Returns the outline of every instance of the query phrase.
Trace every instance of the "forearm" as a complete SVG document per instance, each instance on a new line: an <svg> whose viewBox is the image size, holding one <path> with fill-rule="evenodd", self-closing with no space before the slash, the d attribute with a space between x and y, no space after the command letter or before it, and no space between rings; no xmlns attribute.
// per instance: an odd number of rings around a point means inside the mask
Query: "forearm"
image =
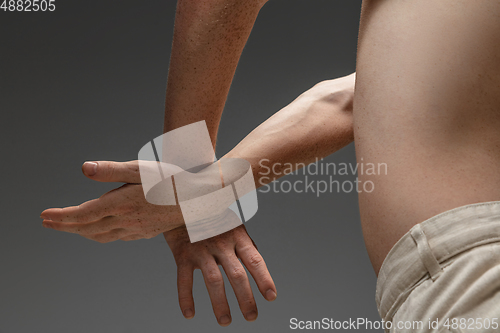
<svg viewBox="0 0 500 333"><path fill-rule="evenodd" d="M275 114L249 134L232 150L224 158L243 158L251 163L257 188L283 176L284 167L288 172L291 164L294 170L303 162L305 166L331 154L353 141L352 105L354 93L354 75L337 80L325 81L303 94L292 103ZM270 173L268 167L272 168ZM261 163L264 159L266 163Z"/></svg>
<svg viewBox="0 0 500 333"><path fill-rule="evenodd" d="M168 78L166 97L164 132L169 131L176 128L205 119L214 147L220 119L234 74L241 54L255 21L259 11L267 0L179 0L177 9L172 50Z"/></svg>

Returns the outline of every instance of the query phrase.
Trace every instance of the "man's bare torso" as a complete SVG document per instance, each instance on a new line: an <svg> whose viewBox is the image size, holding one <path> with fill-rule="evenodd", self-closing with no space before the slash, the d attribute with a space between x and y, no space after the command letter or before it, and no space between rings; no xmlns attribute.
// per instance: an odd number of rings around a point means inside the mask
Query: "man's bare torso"
<svg viewBox="0 0 500 333"><path fill-rule="evenodd" d="M363 232L369 256L377 274L385 257L394 244L414 225L446 210L472 203L500 200L500 2L495 0L421 0L417 1L395 0L364 0L362 11L358 49L357 76L354 110L354 122L356 153L359 163L387 163L387 174L359 175L361 181L372 180L376 187L372 193L360 193L359 199Z"/></svg>

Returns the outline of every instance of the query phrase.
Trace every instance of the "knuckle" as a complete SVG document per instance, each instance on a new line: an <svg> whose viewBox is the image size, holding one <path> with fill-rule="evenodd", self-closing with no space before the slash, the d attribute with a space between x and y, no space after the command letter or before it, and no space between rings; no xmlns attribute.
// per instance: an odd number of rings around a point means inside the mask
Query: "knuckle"
<svg viewBox="0 0 500 333"><path fill-rule="evenodd" d="M233 268L230 274L234 280L239 282L244 281L247 277L246 272L243 268L239 267L235 267L237 268Z"/></svg>
<svg viewBox="0 0 500 333"><path fill-rule="evenodd" d="M116 171L116 167L115 163L110 163L108 166L108 176L109 178L113 178L114 174L115 176Z"/></svg>
<svg viewBox="0 0 500 333"><path fill-rule="evenodd" d="M215 272L210 272L206 274L206 279L207 283L213 286L220 285L222 281L220 274L218 274Z"/></svg>
<svg viewBox="0 0 500 333"><path fill-rule="evenodd" d="M215 237L213 240L213 242L214 246L218 249L222 249L226 248L227 244L227 242L224 237Z"/></svg>
<svg viewBox="0 0 500 333"><path fill-rule="evenodd" d="M260 255L256 254L251 254L249 258L249 264L254 267L260 267L263 263L263 259Z"/></svg>

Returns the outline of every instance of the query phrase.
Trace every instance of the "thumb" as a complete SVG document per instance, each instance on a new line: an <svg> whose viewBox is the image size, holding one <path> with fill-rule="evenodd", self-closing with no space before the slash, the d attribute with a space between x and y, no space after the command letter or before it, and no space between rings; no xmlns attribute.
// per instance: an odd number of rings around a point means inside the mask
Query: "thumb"
<svg viewBox="0 0 500 333"><path fill-rule="evenodd" d="M85 162L82 166L82 171L84 175L91 179L102 182L113 182L136 183L141 183L138 161L121 162L105 161L95 161L93 162Z"/></svg>

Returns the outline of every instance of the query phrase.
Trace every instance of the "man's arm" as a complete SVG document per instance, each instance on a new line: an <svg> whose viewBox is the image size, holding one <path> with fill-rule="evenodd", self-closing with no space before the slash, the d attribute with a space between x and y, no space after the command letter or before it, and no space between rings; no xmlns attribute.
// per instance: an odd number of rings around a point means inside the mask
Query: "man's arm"
<svg viewBox="0 0 500 333"><path fill-rule="evenodd" d="M324 81L303 94L289 105L281 110L253 131L224 157L246 159L251 163L257 187L283 175L278 168L275 175L267 175L263 180L259 160L268 159L270 163L310 163L343 147L353 140L352 115L352 104L354 92L354 74L337 80ZM192 295L193 269L201 268L212 302L213 308L219 324L226 326L231 322L230 310L225 295L223 280L218 264L222 265L235 291L241 310L247 320L254 320L257 316L257 309L248 279L239 258L253 276L263 296L268 300L276 298L276 289L263 259L242 225L226 233L200 242L190 243L186 228L181 226L163 234L173 252L178 268L178 286L180 307L185 317L190 318L194 316L194 303ZM83 170L85 175L94 180L108 182L123 182L127 184L100 197L76 207L45 210L42 214L44 226L61 231L76 233L88 238L105 243L116 240L132 240L157 235L165 226L182 224L182 216L176 206L158 206L147 203L143 194L137 161L124 163L100 161L96 163L84 163Z"/></svg>
<svg viewBox="0 0 500 333"><path fill-rule="evenodd" d="M166 95L164 132L203 120L205 120L212 143L215 147L220 120L234 74L241 54L260 10L268 0L178 0ZM186 228L178 228L163 234L173 252L178 268L178 285L180 306L185 318L194 317L194 301L192 295L192 275L195 268L201 269L212 301L213 310L219 324L226 327L231 321L230 309L226 300L222 276L217 266L218 261L223 265L239 301L242 312L247 320L255 320L257 316L257 307L245 271L238 259L238 255L254 277L263 295L269 300L276 298L276 289L263 260L247 233L244 227L240 226L234 230L201 242L190 243Z"/></svg>
<svg viewBox="0 0 500 333"><path fill-rule="evenodd" d="M284 174L278 169L275 175L266 175L267 179L262 178L259 160L268 159L270 164L279 163L309 163L328 155L343 147L353 140L352 115L352 105L354 89L354 74L340 79L322 82L303 94L289 105L281 110L253 131L224 157L247 159L251 164L258 187ZM262 295L268 300L276 298L276 289L262 257L242 225L226 233L200 242L190 243L186 228L180 227L164 233L178 266L178 287L180 307L185 317L192 318L195 312L192 291L193 269L201 269L212 301L213 310L220 325L227 326L231 321L230 309L226 299L223 280L218 265L222 265L235 292L242 312L247 320L256 320L257 309L247 276L239 258L253 276ZM166 225L182 224L181 214L173 206L156 206L146 202L140 182L138 162L112 162L100 161L96 163L86 163L83 167L84 174L94 180L108 182L123 182L127 184L104 195L100 198L85 203L80 206L46 210L42 214L44 226L61 231L76 233L88 238L105 243L116 240L132 240L142 238L156 235Z"/></svg>
<svg viewBox="0 0 500 333"><path fill-rule="evenodd" d="M260 10L267 0L178 0L166 95L164 132L205 119L214 147L216 140L217 132L221 116L233 77L241 54Z"/></svg>
<svg viewBox="0 0 500 333"><path fill-rule="evenodd" d="M279 168L274 168L276 174L269 174L261 171L261 160L266 159L269 165L291 163L295 166L300 163L308 164L333 153L353 141L353 126L352 119L355 73L343 78L321 82L300 96L292 103L278 112L254 130L223 158L243 158L250 162L257 188L284 175ZM276 296L276 288L264 261L243 225L218 236L191 244L186 227L182 227L163 233L171 249L177 264L179 304L185 318L194 317L194 302L192 293L194 269L201 269L210 295L215 316L222 327L231 323L231 316L225 293L223 279L217 265L222 265L235 292L242 312L247 320L254 320L257 316L257 309L249 282L239 258L254 278L261 293L267 300L272 301Z"/></svg>
<svg viewBox="0 0 500 333"><path fill-rule="evenodd" d="M275 114L255 129L223 158L240 158L248 160L252 166L256 187L262 186L282 176L286 164L290 164L295 167L299 164L307 165L331 154L354 141L352 117L355 80L355 73L348 76L332 80L323 81L301 95L293 102ZM265 160L265 166L260 162ZM291 170L287 167L287 171Z"/></svg>

